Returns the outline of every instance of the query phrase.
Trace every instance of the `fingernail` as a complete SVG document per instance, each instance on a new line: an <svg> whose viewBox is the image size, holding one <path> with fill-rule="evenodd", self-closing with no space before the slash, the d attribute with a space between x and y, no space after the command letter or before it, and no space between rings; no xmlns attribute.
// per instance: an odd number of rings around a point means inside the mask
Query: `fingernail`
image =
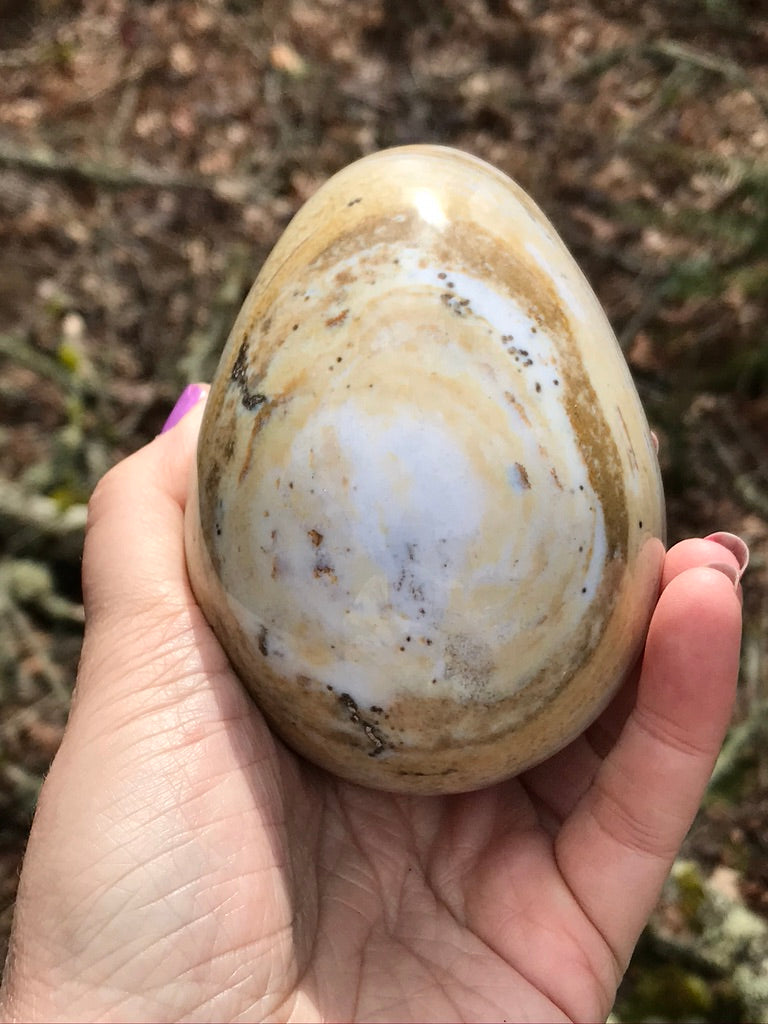
<svg viewBox="0 0 768 1024"><path fill-rule="evenodd" d="M162 428L160 433L165 433L177 424L207 393L207 388L199 384L190 384L182 392Z"/></svg>
<svg viewBox="0 0 768 1024"><path fill-rule="evenodd" d="M749 549L746 543L738 536L727 532L715 532L704 539L718 543L729 551L735 556L739 566L738 573L738 579L740 580L744 573L749 563Z"/></svg>
<svg viewBox="0 0 768 1024"><path fill-rule="evenodd" d="M719 571L728 577L736 589L739 584L741 575L740 571L731 564L718 562L712 562L707 565L707 567Z"/></svg>
<svg viewBox="0 0 768 1024"><path fill-rule="evenodd" d="M658 437L654 431L650 431L651 438L656 454L658 454L659 450L659 441Z"/></svg>

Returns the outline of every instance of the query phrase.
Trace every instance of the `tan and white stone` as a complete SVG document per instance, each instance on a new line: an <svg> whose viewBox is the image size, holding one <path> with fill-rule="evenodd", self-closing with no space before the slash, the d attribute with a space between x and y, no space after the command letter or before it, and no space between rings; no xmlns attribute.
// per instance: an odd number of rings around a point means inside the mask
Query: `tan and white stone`
<svg viewBox="0 0 768 1024"><path fill-rule="evenodd" d="M299 753L345 778L378 788L428 793L474 789L512 775L549 755L580 733L605 705L640 652L656 598L663 555L664 502L654 447L633 382L605 316L582 274L547 219L519 187L497 170L463 152L416 145L377 153L339 172L301 208L263 267L232 330L206 407L187 519L188 566L195 594L234 666L277 733Z"/></svg>

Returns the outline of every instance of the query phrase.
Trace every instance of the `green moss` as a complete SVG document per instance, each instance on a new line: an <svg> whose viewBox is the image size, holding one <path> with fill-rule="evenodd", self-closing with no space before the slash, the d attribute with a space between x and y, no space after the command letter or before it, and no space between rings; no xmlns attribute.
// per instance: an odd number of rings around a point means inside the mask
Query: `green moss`
<svg viewBox="0 0 768 1024"><path fill-rule="evenodd" d="M81 354L77 347L67 342L63 342L58 346L57 353L57 357L60 364L71 373L76 374L81 366Z"/></svg>
<svg viewBox="0 0 768 1024"><path fill-rule="evenodd" d="M674 865L671 877L677 891L677 906L683 913L686 923L691 930L696 931L700 930L700 923L699 916L706 899L704 880L698 865L692 861L679 861Z"/></svg>
<svg viewBox="0 0 768 1024"><path fill-rule="evenodd" d="M727 1021L731 1024L746 1024L750 1019L742 1001L729 978L714 978L683 964L672 962L657 950L652 939L647 934L638 946L618 995L612 1014L614 1020L628 1024L645 1021L662 1022L684 1022L699 1021L713 1024Z"/></svg>

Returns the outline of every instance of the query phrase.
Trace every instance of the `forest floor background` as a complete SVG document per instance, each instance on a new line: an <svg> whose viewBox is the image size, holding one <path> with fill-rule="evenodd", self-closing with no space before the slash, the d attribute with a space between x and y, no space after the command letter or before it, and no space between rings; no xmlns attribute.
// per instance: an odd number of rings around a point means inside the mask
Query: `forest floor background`
<svg viewBox="0 0 768 1024"><path fill-rule="evenodd" d="M763 2L743 0L348 0L0 0L0 947L6 942L20 862L40 782L62 736L83 628L79 564L87 496L106 468L156 434L180 390L190 380L209 379L235 314L262 261L300 204L334 171L374 148L419 141L456 145L487 159L518 180L550 216L596 290L611 320L661 445L671 541L726 528L749 541L753 560L744 584L745 632L737 716L705 803L633 962L614 1011L619 1020L768 1020L768 987L760 975L768 953L768 656L768 17Z"/></svg>

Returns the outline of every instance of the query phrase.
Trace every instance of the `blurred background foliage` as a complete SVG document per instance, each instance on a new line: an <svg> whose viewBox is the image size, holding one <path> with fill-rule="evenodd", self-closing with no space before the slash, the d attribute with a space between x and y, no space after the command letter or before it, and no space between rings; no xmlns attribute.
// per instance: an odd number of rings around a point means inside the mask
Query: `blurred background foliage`
<svg viewBox="0 0 768 1024"><path fill-rule="evenodd" d="M373 149L417 140L455 145L489 160L517 179L551 217L595 288L614 326L661 444L671 540L724 528L745 536L754 555L745 586L745 634L737 715L704 806L633 961L613 1012L616 1020L768 1021L766 916L768 912L767 599L768 489L768 18L763 0L266 0L0 0L0 933L6 942L18 867L41 779L62 735L82 631L79 561L88 495L105 468L155 435L185 382L210 378L235 313L262 261L298 206L335 170Z"/></svg>

